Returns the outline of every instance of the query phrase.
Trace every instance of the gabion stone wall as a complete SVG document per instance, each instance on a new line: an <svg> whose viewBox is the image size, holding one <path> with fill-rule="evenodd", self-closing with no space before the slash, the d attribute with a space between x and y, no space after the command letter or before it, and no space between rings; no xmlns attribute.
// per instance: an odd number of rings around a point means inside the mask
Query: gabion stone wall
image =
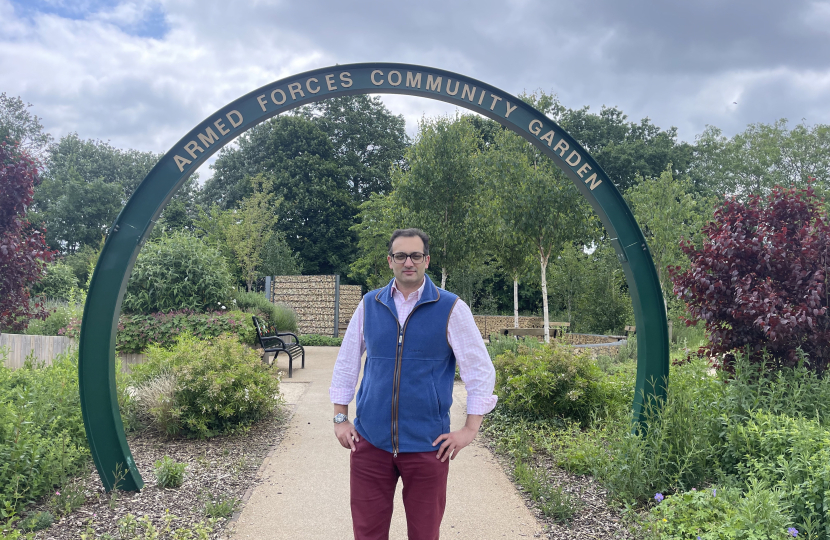
<svg viewBox="0 0 830 540"><path fill-rule="evenodd" d="M344 285L340 284L340 297L339 312L340 334L341 338L345 334L345 330L363 296L362 287L358 285Z"/></svg>
<svg viewBox="0 0 830 540"><path fill-rule="evenodd" d="M298 320L298 332L302 334L318 334L331 336L334 331L335 287L337 276L331 275L318 275L316 276L274 276L271 281L272 302L288 304L296 311ZM339 320L341 324L348 323L361 298L361 287L356 285L340 285Z"/></svg>
<svg viewBox="0 0 830 540"><path fill-rule="evenodd" d="M496 333L501 329L514 327L514 316L474 315L475 322L483 338L489 338L490 334ZM544 322L542 317L533 317L519 316L519 328L543 328Z"/></svg>

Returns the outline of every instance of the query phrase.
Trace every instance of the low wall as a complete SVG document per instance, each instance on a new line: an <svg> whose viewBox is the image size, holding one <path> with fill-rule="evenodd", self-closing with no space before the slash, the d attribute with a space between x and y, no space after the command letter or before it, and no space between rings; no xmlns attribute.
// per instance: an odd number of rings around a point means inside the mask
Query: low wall
<svg viewBox="0 0 830 540"><path fill-rule="evenodd" d="M482 315L474 315L475 322L483 338L489 338L490 334L497 333L501 328L514 328L514 316ZM543 317L537 317L519 316L519 328L543 328L544 322Z"/></svg>

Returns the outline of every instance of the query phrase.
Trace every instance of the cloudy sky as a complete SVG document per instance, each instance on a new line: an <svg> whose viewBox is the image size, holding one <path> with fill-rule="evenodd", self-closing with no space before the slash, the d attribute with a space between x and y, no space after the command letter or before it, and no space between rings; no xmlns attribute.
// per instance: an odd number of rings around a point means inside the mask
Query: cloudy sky
<svg viewBox="0 0 830 540"><path fill-rule="evenodd" d="M108 140L117 147L164 152L201 120L230 101L268 82L313 68L353 62L385 61L418 64L459 72L515 94L539 88L556 94L567 107L617 105L633 120L648 116L661 127L677 126L681 139L691 141L707 124L720 127L728 136L744 129L747 124L786 118L792 123L830 124L830 1L713 0L679 1L563 0L395 1L163 0L0 0L0 92L24 98L56 139L73 131L85 138ZM410 134L420 116L452 111L448 105L420 98L383 97L392 112L405 115Z"/></svg>

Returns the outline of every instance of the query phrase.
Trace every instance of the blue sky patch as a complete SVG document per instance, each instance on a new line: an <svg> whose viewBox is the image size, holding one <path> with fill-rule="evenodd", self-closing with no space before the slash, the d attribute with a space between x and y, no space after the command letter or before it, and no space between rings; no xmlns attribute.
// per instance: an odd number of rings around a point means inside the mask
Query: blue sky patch
<svg viewBox="0 0 830 540"><path fill-rule="evenodd" d="M32 20L39 14L48 14L71 20L86 20L93 19L97 15L113 11L121 3L117 0L10 0L16 12L22 18ZM144 12L140 20L126 22L112 20L111 23L117 26L127 34L139 37L162 39L170 29L161 4L153 3Z"/></svg>

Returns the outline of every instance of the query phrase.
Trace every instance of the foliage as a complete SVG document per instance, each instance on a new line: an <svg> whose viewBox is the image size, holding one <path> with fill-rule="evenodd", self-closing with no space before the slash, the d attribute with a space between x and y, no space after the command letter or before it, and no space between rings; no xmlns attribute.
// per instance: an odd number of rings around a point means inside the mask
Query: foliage
<svg viewBox="0 0 830 540"><path fill-rule="evenodd" d="M337 347L341 346L343 338L316 334L306 334L299 336L299 341L304 347L309 346L332 346Z"/></svg>
<svg viewBox="0 0 830 540"><path fill-rule="evenodd" d="M262 264L260 274L263 276L275 276L298 275L302 274L302 262L298 254L293 252L286 239L284 234L280 231L274 231L264 246L262 257Z"/></svg>
<svg viewBox="0 0 830 540"><path fill-rule="evenodd" d="M67 516L83 505L86 500L86 494L83 484L71 481L59 487L49 499L48 506L57 515L62 516Z"/></svg>
<svg viewBox="0 0 830 540"><path fill-rule="evenodd" d="M643 180L626 192L626 198L647 241L657 271L664 297L669 299L672 288L668 267L680 266L684 267L688 266L688 259L681 249L679 241L683 238L690 241L695 241L701 228L710 215L711 201L693 193L691 184L675 177L670 170L666 170L657 178Z"/></svg>
<svg viewBox="0 0 830 540"><path fill-rule="evenodd" d="M43 265L52 259L52 252L46 248L43 233L30 225L26 218L27 210L32 201L34 187L40 183L37 169L33 161L20 152L18 148L3 141L0 145L0 330L21 331L31 318L43 318L47 315L38 303L30 304L30 294L28 286L42 278Z"/></svg>
<svg viewBox="0 0 830 540"><path fill-rule="evenodd" d="M572 182L566 178L553 162L519 136L509 131L504 131L497 134L487 157L489 175L493 179L496 198L516 207L509 211L498 212L506 230L511 231L509 241L520 249L522 245L532 246L532 252L539 264L545 328L549 323L547 268L549 262L556 259L568 243L588 241L592 233L590 217L584 200ZM532 104L546 112L542 103L548 96L541 94Z"/></svg>
<svg viewBox="0 0 830 540"><path fill-rule="evenodd" d="M272 229L277 222L277 217L274 212L279 203L274 198L270 179L261 174L249 180L254 187L253 193L239 202L239 208L226 211L224 221L224 237L239 262L248 292L252 290L253 285L258 276L258 269L262 266L264 246L268 243L273 233Z"/></svg>
<svg viewBox="0 0 830 540"><path fill-rule="evenodd" d="M669 540L695 538L703 540L750 539L767 540L793 538L786 530L790 524L787 505L781 500L781 493L776 490L769 490L761 482L751 482L745 492L735 488L714 486L710 488L685 492L667 496L656 507L649 517L650 531L659 538Z"/></svg>
<svg viewBox="0 0 830 540"><path fill-rule="evenodd" d="M184 475L187 463L177 463L168 456L165 455L161 460L154 461L154 473L156 477L158 487L163 488L178 488L184 483Z"/></svg>
<svg viewBox="0 0 830 540"><path fill-rule="evenodd" d="M349 276L354 279L365 283L370 290L383 287L391 280L393 274L387 263L388 242L395 229L403 228L404 218L404 211L394 195L372 194L369 199L360 205L359 221L350 228L358 237L359 256L350 266Z"/></svg>
<svg viewBox="0 0 830 540"><path fill-rule="evenodd" d="M54 521L54 516L49 511L39 511L31 513L24 518L16 525L21 529L28 532L33 532L48 528Z"/></svg>
<svg viewBox="0 0 830 540"><path fill-rule="evenodd" d="M177 424L173 416L176 382L171 366L164 362L160 362L156 358L160 351L163 356L168 351L158 348L148 351L149 362L141 365L143 369L131 374L131 379L137 382L131 387L133 399L136 405L136 415L139 420L149 422L165 433L175 433L177 429Z"/></svg>
<svg viewBox="0 0 830 540"><path fill-rule="evenodd" d="M226 496L222 494L218 494L214 496L209 496L205 503L205 513L208 517L215 518L228 518L233 515L233 514L240 505L240 501L232 496Z"/></svg>
<svg viewBox="0 0 830 540"><path fill-rule="evenodd" d="M633 310L630 296L628 295L624 272L612 246L607 242L600 242L592 253L581 255L584 259L582 270L582 286L576 296L576 309L573 315L573 330L587 332L607 334L621 334L625 325L633 323Z"/></svg>
<svg viewBox="0 0 830 540"><path fill-rule="evenodd" d="M32 105L24 102L20 97L12 97L3 92L0 96L0 143L6 141L16 143L22 150L38 158L51 140L51 135L43 132L43 128L38 117L31 114L28 110Z"/></svg>
<svg viewBox="0 0 830 540"><path fill-rule="evenodd" d="M72 268L61 262L55 262L45 267L45 273L42 279L32 287L32 292L37 295L47 298L66 301L69 300L71 294L78 286L78 280Z"/></svg>
<svg viewBox="0 0 830 540"><path fill-rule="evenodd" d="M586 425L593 413L601 413L607 400L613 401L615 397L607 395L614 390L602 384L599 370L588 356L574 352L570 347L556 344L532 349L525 346L519 346L517 352L508 351L497 357L494 362L496 370L496 390L500 404L513 413L543 418L568 418Z"/></svg>
<svg viewBox="0 0 830 540"><path fill-rule="evenodd" d="M268 323L283 332L297 332L297 318L296 314L292 308L286 304L270 302L263 293L238 291L233 301L236 308L240 310L256 314L260 314L265 317Z"/></svg>
<svg viewBox="0 0 830 540"><path fill-rule="evenodd" d="M76 303L74 299L74 293L78 291L75 289L70 296L70 302L66 302L50 300L44 301L44 306L50 314L44 320L36 319L30 321L28 326L24 334L33 335L57 336L62 334L61 331L72 323L73 319L80 319L83 311L83 304Z"/></svg>
<svg viewBox="0 0 830 540"><path fill-rule="evenodd" d="M279 380L263 366L259 354L228 336L219 336L210 342L204 343L194 351L187 339L179 341L171 351L170 362L174 365L173 372L176 378L175 404L173 415L184 434L201 438L211 437L218 434L237 431L264 417L273 410L278 403Z"/></svg>
<svg viewBox="0 0 830 540"><path fill-rule="evenodd" d="M447 117L424 119L419 123L418 134L415 143L406 151L408 169L397 168L393 173L393 184L396 203L410 211L408 226L422 228L430 237L430 256L433 266L442 270L441 288L445 287L447 274L467 263L468 259L475 253L480 242L480 231L483 225L479 205L479 181L476 163L478 151L475 130L467 117Z"/></svg>
<svg viewBox="0 0 830 540"><path fill-rule="evenodd" d="M117 520L118 536L119 540L155 540L161 538L168 538L176 540L208 540L211 536L216 520L210 519L183 527L175 528L174 523L178 517L166 511L163 517L163 525L160 529L154 525L150 517L145 515L139 518L129 513ZM90 532L94 536L94 531Z"/></svg>
<svg viewBox="0 0 830 540"><path fill-rule="evenodd" d="M644 429L639 433L631 433L629 423L620 423L618 433L609 440L609 449L614 459L606 464L605 469L597 472L615 499L645 502L657 491L664 493L696 487L712 479L715 471L712 464L717 462L719 423L712 413L712 403L718 400L720 388L718 381L706 375L708 367L699 360L681 369L672 368L665 400L644 399Z"/></svg>
<svg viewBox="0 0 830 540"><path fill-rule="evenodd" d="M366 201L373 193L389 193L391 186L390 170L392 166L404 164L404 153L408 142L403 115L392 115L379 96L356 95L329 99L310 105L302 112L316 122L329 137L335 150L341 173L345 175L354 199L358 202Z"/></svg>
<svg viewBox="0 0 830 540"><path fill-rule="evenodd" d="M545 516L563 524L567 524L579 510L581 505L579 499L568 493L564 492L561 486L553 487L544 473L538 468L533 467L518 458L514 465L514 477L516 481L539 507Z"/></svg>
<svg viewBox="0 0 830 540"><path fill-rule="evenodd" d="M753 195L746 204L728 198L715 213L713 221L704 228L706 239L700 249L687 240L681 247L691 260L691 266L686 272L677 267L671 269L676 292L686 302L693 321L703 320L711 343L708 348L711 355L721 355L746 346L760 362L764 350L769 352L777 366L797 364L797 348L808 356L811 369L823 372L830 357L830 316L827 312L829 294L826 285L827 266L830 262L830 227L826 213L809 185L804 189L776 189L765 200ZM735 356L725 356L725 367L731 366Z"/></svg>
<svg viewBox="0 0 830 540"><path fill-rule="evenodd" d="M616 107L602 107L599 113L591 113L588 106L577 109L563 108L555 96L543 99L544 93L537 93L526 97L526 101L535 102L543 106L539 108L555 120L589 152L619 189L624 192L638 183L648 178L655 178L671 166L675 175L682 175L688 170L692 158L693 148L687 143L677 141L677 130L674 126L664 131L644 117L640 122L629 121L624 113Z"/></svg>
<svg viewBox="0 0 830 540"><path fill-rule="evenodd" d="M199 311L219 311L230 300L231 280L225 261L219 252L191 234L180 232L163 237L156 241L148 242L139 254L129 281L123 303L124 310L133 313L147 313L185 309Z"/></svg>
<svg viewBox="0 0 830 540"><path fill-rule="evenodd" d="M61 485L65 479L74 476L86 468L89 458L88 447L81 414L78 387L77 353L60 355L54 359L51 366L39 367L29 360L22 368L15 370L0 366L0 508L9 507L19 509L27 503L53 491L53 487Z"/></svg>
<svg viewBox="0 0 830 540"><path fill-rule="evenodd" d="M282 201L277 230L283 233L290 248L300 255L304 272L311 274L346 274L349 265L354 259L356 239L350 230L356 214L356 204L332 142L316 122L296 115L281 115L251 129L239 138L237 148L223 147L214 166L214 175L205 185L202 195L205 207L215 203L220 210L230 209L254 190L247 179L264 172L273 182L273 196Z"/></svg>
<svg viewBox="0 0 830 540"><path fill-rule="evenodd" d="M530 336L526 336L518 338L496 334L491 334L487 348L491 360L495 360L499 356L507 352L518 353L520 346L524 350L531 351L545 347L537 338Z"/></svg>
<svg viewBox="0 0 830 540"><path fill-rule="evenodd" d="M747 200L750 195L769 195L777 185L794 185L801 188L806 187L810 177L827 178L830 173L830 125L822 124L810 125L803 121L790 130L786 119L781 119L771 124L758 123L748 125L744 131L728 139L719 128L710 125L696 137L694 157L691 163L690 176L697 190L710 195L722 196L727 195Z"/></svg>

